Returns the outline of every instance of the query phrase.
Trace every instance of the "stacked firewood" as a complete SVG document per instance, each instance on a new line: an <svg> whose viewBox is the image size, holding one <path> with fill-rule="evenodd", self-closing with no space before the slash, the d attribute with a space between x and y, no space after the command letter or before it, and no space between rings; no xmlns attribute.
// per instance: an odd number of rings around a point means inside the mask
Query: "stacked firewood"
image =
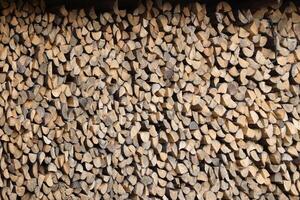
<svg viewBox="0 0 300 200"><path fill-rule="evenodd" d="M46 12L43 1L1 1L0 34L0 199L168 199L269 199L299 199L300 185L300 98L300 10L292 2L286 8L262 7L254 11L246 10L233 10L228 3L218 3L213 14L207 12L206 6L199 3L177 5L162 1L148 1L140 5L133 11L120 10L116 5L112 12L97 13L93 10L68 10L62 7L55 13Z"/></svg>

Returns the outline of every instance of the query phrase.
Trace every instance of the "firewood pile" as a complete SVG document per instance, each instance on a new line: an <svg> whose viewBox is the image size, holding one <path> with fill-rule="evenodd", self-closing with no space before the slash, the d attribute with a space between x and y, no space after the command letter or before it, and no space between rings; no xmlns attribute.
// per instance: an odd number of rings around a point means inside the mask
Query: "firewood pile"
<svg viewBox="0 0 300 200"><path fill-rule="evenodd" d="M53 199L206 199L266 199L271 200L299 199L300 185L300 116L300 87L300 9L292 3L283 8L262 7L254 11L246 10L233 10L229 4L222 2L217 5L213 14L207 12L206 6L199 3L184 5L147 1L132 11L120 10L115 6L112 12L99 13L92 9L67 10L63 6L55 13L46 11L44 1L1 1L2 8L0 19L0 199L6 200Z"/></svg>

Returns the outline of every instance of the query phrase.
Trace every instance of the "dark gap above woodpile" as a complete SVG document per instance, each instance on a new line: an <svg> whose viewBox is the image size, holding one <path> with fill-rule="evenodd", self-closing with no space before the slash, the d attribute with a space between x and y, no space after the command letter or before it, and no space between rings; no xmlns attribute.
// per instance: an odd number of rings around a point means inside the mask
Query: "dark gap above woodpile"
<svg viewBox="0 0 300 200"><path fill-rule="evenodd" d="M49 0L45 2L47 3L47 8L52 9L60 5L64 5L68 8L72 9L77 8L88 8L93 7L98 10L103 11L107 11L113 9L113 6L116 0L104 0L100 1L96 0ZM224 0L227 2L234 8L243 8L256 9L262 6L275 6L283 3L283 0L257 0L253 1L235 0ZM214 7L223 0L169 0L167 1L176 4L187 5L194 2L198 2ZM124 9L133 9L137 7L139 3L146 1L144 0L139 1L135 0L118 0L119 8ZM161 0L160 2L166 2L165 0ZM295 0L295 3L300 2Z"/></svg>

